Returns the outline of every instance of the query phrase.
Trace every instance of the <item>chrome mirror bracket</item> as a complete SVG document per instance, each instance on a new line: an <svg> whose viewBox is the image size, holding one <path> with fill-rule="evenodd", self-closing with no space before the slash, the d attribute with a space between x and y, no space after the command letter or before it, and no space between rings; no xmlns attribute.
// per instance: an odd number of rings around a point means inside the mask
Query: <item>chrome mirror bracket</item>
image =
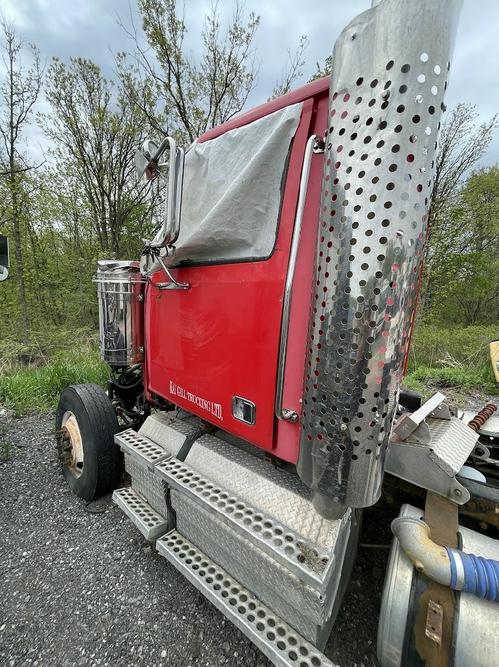
<svg viewBox="0 0 499 667"><path fill-rule="evenodd" d="M145 176L150 180L155 182L156 195L160 201L159 205L160 227L154 238L146 243L150 248L159 248L172 246L179 237L184 164L184 150L178 146L172 137L166 136L158 147L152 140L146 140L142 149L137 150L135 156L137 175L139 179Z"/></svg>

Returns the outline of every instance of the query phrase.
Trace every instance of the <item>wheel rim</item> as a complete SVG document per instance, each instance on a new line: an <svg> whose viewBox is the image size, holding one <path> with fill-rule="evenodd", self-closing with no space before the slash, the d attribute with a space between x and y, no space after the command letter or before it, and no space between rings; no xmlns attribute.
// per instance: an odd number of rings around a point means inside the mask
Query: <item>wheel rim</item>
<svg viewBox="0 0 499 667"><path fill-rule="evenodd" d="M76 478L80 477L83 472L84 464L84 452L81 434L77 420L74 414L70 411L66 411L63 416L60 430L64 432L65 448L65 458L64 463L70 471Z"/></svg>

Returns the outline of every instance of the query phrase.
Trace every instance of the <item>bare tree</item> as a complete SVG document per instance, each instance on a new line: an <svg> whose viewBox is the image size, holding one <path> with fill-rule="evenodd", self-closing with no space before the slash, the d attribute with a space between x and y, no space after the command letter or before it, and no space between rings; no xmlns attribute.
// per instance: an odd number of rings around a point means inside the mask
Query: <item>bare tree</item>
<svg viewBox="0 0 499 667"><path fill-rule="evenodd" d="M309 41L307 35L301 35L299 42L294 52L288 51L288 61L287 65L283 70L280 78L274 87L271 98L276 98L289 92L294 82L303 75L303 68L305 64L304 54L309 45Z"/></svg>
<svg viewBox="0 0 499 667"><path fill-rule="evenodd" d="M0 23L2 43L3 78L0 82L0 136L1 140L0 151L0 174L6 181L6 190L8 194L8 201L6 207L6 221L11 223L14 245L14 253L16 265L16 277L18 288L22 338L26 344L29 340L29 315L26 291L25 266L23 252L21 224L23 200L22 193L22 175L34 167L29 165L20 149L20 143L40 93L43 75L38 50L32 44L28 48L28 56L32 64L28 67L23 66L22 58L25 47L23 43L17 36L14 26L2 19Z"/></svg>
<svg viewBox="0 0 499 667"><path fill-rule="evenodd" d="M448 115L442 126L440 134L438 152L431 201L430 223L435 221L455 199L458 194L464 178L481 159L489 146L494 132L498 125L497 114L477 127L476 122L477 117L476 106L469 104L459 103Z"/></svg>
<svg viewBox="0 0 499 667"><path fill-rule="evenodd" d="M76 179L84 193L86 202L91 214L92 225L99 240L100 248L117 256L120 251L121 235L128 218L136 216L143 220L148 216L144 188L137 190L133 163L134 150L141 141L141 121L131 103L111 82L104 78L98 66L88 60L77 58L70 61L69 66L55 58L49 69L47 79L46 96L52 108L52 112L42 117L41 124L46 134L53 142L53 151L62 170L70 178Z"/></svg>
<svg viewBox="0 0 499 667"><path fill-rule="evenodd" d="M243 109L256 83L258 67L253 47L254 38L261 19L251 12L246 19L243 4L237 1L227 27L222 27L218 3L214 3L206 14L201 37L201 55L197 60L185 45L188 28L184 14L179 10L176 0L137 0L142 20L143 35L134 24L132 12L127 26L120 18L120 24L134 45L132 53L121 53L117 55L118 74L130 99L141 112L147 125L155 131L175 135L181 140L191 142L208 129L227 121ZM273 90L272 98L289 92L292 85L302 74L304 63L303 55L308 45L308 38L302 34L295 52L288 52L288 62ZM143 44L144 35L148 46Z"/></svg>
<svg viewBox="0 0 499 667"><path fill-rule="evenodd" d="M455 249L458 242L463 243L464 237L461 232L462 218L453 211L460 203L460 196L466 178L484 155L491 141L494 130L498 127L497 114L477 127L476 120L478 115L474 105L459 103L448 115L441 128L430 207L429 220L430 233L428 242L426 262L423 279L423 295L420 309L424 312L429 310L436 289L440 288L437 277L441 274L439 267L443 258Z"/></svg>
<svg viewBox="0 0 499 667"><path fill-rule="evenodd" d="M162 123L169 134L179 129L188 141L192 141L207 129L222 123L241 111L255 83L257 71L252 45L254 36L259 24L259 17L251 13L246 22L242 6L237 3L227 29L222 28L217 4L213 5L206 16L201 38L203 48L199 62L189 55L184 44L188 29L184 17L178 12L176 0L138 0L144 34L149 45L148 50L143 47L135 26L123 27L134 43L134 53L118 55L118 70L132 100L139 105L153 127L159 125L153 99L165 105ZM140 102L143 94L148 96L149 106Z"/></svg>

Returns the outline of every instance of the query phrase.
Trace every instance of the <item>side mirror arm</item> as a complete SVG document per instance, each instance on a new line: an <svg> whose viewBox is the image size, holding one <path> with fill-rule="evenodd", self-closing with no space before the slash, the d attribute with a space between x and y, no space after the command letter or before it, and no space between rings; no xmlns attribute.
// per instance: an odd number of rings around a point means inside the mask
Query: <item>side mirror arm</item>
<svg viewBox="0 0 499 667"><path fill-rule="evenodd" d="M175 140L171 137L166 137L152 156L146 148L151 146L151 142L146 142L143 154L149 161L144 167L141 175L145 174L150 180L156 180L159 193L161 175L168 167L167 198L167 206L160 229L153 240L146 242L152 248L159 248L173 245L178 237L180 229L180 222L184 165L184 150L176 145ZM168 149L169 161L160 160Z"/></svg>

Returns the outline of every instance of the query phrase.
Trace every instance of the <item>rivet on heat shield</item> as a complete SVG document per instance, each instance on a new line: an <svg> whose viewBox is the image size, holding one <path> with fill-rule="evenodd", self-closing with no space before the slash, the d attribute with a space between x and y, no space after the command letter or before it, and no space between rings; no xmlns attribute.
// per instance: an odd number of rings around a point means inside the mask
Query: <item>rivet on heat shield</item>
<svg viewBox="0 0 499 667"><path fill-rule="evenodd" d="M348 430L348 426L345 424L341 424L340 429L340 431L345 432Z"/></svg>

